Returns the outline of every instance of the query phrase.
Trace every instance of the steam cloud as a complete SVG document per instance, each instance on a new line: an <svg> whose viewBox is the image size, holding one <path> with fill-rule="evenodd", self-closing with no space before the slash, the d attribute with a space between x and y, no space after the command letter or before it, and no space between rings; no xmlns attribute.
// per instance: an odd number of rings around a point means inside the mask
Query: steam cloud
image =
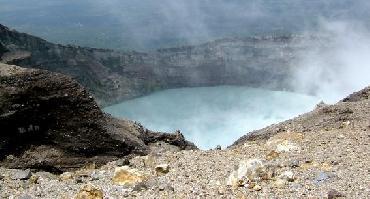
<svg viewBox="0 0 370 199"><path fill-rule="evenodd" d="M321 37L314 47L305 51L300 55L300 59L293 74L294 79L293 84L296 90L307 93L314 94L328 103L333 103L341 99L352 92L362 89L370 84L370 79L368 76L370 73L370 35L368 29L360 23L356 22L335 21L330 22L322 20L320 23L320 29L316 34Z"/></svg>

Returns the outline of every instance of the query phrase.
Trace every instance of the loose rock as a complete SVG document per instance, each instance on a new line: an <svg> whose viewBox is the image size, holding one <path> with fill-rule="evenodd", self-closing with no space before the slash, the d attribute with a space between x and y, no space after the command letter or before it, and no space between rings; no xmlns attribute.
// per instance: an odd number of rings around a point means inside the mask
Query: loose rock
<svg viewBox="0 0 370 199"><path fill-rule="evenodd" d="M284 171L283 173L279 175L279 179L284 180L288 182L293 182L295 180L294 177L294 173L291 171Z"/></svg>
<svg viewBox="0 0 370 199"><path fill-rule="evenodd" d="M257 182L261 180L263 176L267 175L267 170L262 160L258 159L250 159L245 161L241 161L237 170L233 171L230 175L227 181L227 185L234 186L232 187L244 186L248 182L252 181L253 182Z"/></svg>
<svg viewBox="0 0 370 199"><path fill-rule="evenodd" d="M345 197L344 194L341 193L337 191L332 189L332 191L331 189L328 193L328 199L334 199L338 198Z"/></svg>
<svg viewBox="0 0 370 199"><path fill-rule="evenodd" d="M76 199L103 199L104 195L103 193L100 189L93 187L95 186L89 185L85 185L80 191L75 198Z"/></svg>
<svg viewBox="0 0 370 199"><path fill-rule="evenodd" d="M167 164L162 164L160 165L159 165L155 167L155 172L156 170L157 175L161 175L166 174L169 172L169 165Z"/></svg>
<svg viewBox="0 0 370 199"><path fill-rule="evenodd" d="M28 170L18 170L10 177L14 180L25 180L29 179L32 175L31 171L29 170L31 169L26 169Z"/></svg>
<svg viewBox="0 0 370 199"><path fill-rule="evenodd" d="M115 170L114 176L112 180L114 184L121 185L133 185L137 183L142 182L145 178L143 174L142 174L136 169L131 168L127 166L123 166L125 167L117 167Z"/></svg>

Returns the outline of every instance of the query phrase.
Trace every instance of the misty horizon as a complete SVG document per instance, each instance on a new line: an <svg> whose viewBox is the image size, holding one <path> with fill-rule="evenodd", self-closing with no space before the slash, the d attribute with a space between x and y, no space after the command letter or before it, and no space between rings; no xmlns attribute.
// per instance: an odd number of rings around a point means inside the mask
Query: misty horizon
<svg viewBox="0 0 370 199"><path fill-rule="evenodd" d="M362 22L366 27L370 23L363 19L370 16L367 11L370 7L370 3L363 0L354 2L349 0L310 1L296 0L273 1L269 0L229 1L222 0L210 1L188 0L190 1L169 0L158 2L153 0L135 1L127 1L109 0L105 1L93 0L86 1L32 0L25 2L21 0L8 1L0 0L0 22L18 30L39 36L56 43L69 44L91 47L130 50L143 50L186 45L193 45L227 37L242 37L265 34L302 34L308 31L313 32L320 31L320 20L337 21Z"/></svg>

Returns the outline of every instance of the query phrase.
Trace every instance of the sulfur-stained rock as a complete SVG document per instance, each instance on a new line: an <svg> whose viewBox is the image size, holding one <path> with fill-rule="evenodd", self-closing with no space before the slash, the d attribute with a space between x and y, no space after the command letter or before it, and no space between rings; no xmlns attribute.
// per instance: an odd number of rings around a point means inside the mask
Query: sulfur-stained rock
<svg viewBox="0 0 370 199"><path fill-rule="evenodd" d="M145 178L145 176L136 169L131 168L127 166L123 166L125 167L117 167L115 170L114 176L113 176L112 180L114 184L125 186L123 185L133 185L142 182Z"/></svg>
<svg viewBox="0 0 370 199"><path fill-rule="evenodd" d="M66 172L62 173L59 177L59 178L61 181L65 181L73 179L74 175L72 172Z"/></svg>
<svg viewBox="0 0 370 199"><path fill-rule="evenodd" d="M102 191L102 190L99 189L91 185L85 185L76 196L75 199L103 199L104 195Z"/></svg>
<svg viewBox="0 0 370 199"><path fill-rule="evenodd" d="M271 151L268 155L267 153L266 159L268 160L272 160L278 158L280 154L277 152L273 150L274 151Z"/></svg>

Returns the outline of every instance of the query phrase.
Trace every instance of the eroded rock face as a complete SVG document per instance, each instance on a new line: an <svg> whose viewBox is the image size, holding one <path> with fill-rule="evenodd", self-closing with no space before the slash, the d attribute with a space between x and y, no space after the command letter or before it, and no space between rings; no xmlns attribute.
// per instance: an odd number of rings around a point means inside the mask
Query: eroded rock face
<svg viewBox="0 0 370 199"><path fill-rule="evenodd" d="M73 77L80 83L91 91L101 105L112 104L127 99L144 95L157 90L172 88L202 86L237 85L276 89L289 89L291 66L301 51L320 42L316 42L317 38L305 38L292 35L280 36L253 37L233 39L223 39L195 46L191 46L163 49L148 53L130 52L120 52L109 50L57 45L27 34L19 33L0 25L0 40L8 52L0 56L1 62L31 68L38 68L66 74Z"/></svg>
<svg viewBox="0 0 370 199"><path fill-rule="evenodd" d="M64 75L41 70L23 68L1 64L0 69L0 124L1 128L0 139L0 157L2 164L9 167L53 168L62 170L69 167L78 167L87 162L95 162L100 164L118 157L126 156L132 154L147 154L149 150L148 144L163 141L178 146L182 149L196 147L186 141L183 136L156 133L146 130L141 126L132 122L115 119L103 113L89 93L75 81Z"/></svg>

